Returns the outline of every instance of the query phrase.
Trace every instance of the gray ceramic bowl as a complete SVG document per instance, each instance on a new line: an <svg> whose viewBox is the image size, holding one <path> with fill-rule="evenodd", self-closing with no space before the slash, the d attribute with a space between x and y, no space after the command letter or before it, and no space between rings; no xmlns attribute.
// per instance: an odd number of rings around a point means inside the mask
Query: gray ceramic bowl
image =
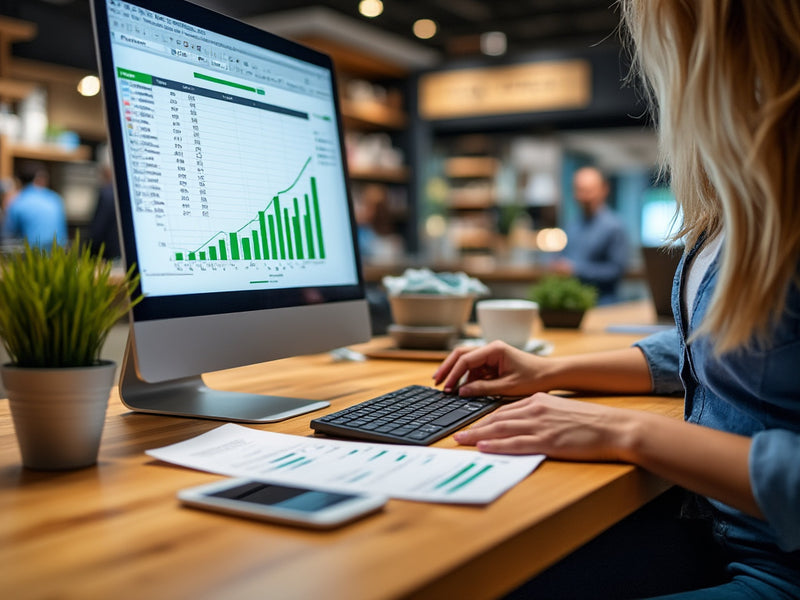
<svg viewBox="0 0 800 600"><path fill-rule="evenodd" d="M449 350L458 339L458 330L454 327L421 327L392 324L388 328L388 333L394 341L398 348L409 349Z"/></svg>
<svg viewBox="0 0 800 600"><path fill-rule="evenodd" d="M402 294L389 296L389 300L394 324L416 327L454 327L460 329L469 319L475 299L474 295L462 296L455 296L428 294Z"/></svg>

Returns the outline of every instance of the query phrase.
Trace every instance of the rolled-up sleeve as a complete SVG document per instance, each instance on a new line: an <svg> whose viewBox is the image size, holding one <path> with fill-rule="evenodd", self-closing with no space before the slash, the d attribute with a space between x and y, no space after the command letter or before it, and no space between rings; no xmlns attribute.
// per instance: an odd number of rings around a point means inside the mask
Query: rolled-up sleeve
<svg viewBox="0 0 800 600"><path fill-rule="evenodd" d="M800 435L786 430L773 429L759 432L753 436L749 457L749 476L755 499L766 520L774 530L780 547L786 551L800 550Z"/></svg>
<svg viewBox="0 0 800 600"><path fill-rule="evenodd" d="M635 343L634 346L639 348L644 353L651 375L653 393L663 395L684 393L684 388L679 375L679 359L681 351L680 338L676 327L652 335Z"/></svg>

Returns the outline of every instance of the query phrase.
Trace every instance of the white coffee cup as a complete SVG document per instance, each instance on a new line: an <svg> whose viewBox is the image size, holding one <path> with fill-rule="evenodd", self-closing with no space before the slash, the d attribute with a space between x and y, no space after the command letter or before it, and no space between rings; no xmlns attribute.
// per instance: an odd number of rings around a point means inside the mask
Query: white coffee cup
<svg viewBox="0 0 800 600"><path fill-rule="evenodd" d="M478 323L481 329L482 336L486 342L501 340L518 348L524 348L532 335L538 315L538 304L532 301L517 299L494 299L490 300L482 300L476 303L476 311Z"/></svg>

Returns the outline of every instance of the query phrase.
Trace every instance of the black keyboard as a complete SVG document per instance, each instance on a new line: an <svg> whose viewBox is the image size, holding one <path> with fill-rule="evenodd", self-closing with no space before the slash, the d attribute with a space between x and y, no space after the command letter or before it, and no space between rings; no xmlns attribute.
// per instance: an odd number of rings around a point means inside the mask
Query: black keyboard
<svg viewBox="0 0 800 600"><path fill-rule="evenodd" d="M337 412L312 420L310 424L315 431L330 435L383 442L419 445L428 445L448 435L497 408L501 404L497 399L488 397L464 398L429 387L415 385L406 387L360 403Z"/></svg>

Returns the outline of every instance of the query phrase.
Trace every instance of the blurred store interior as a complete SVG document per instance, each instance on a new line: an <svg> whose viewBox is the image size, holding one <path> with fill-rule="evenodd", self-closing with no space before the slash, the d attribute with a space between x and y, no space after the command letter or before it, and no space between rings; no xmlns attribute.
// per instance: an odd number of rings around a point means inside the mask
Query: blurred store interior
<svg viewBox="0 0 800 600"><path fill-rule="evenodd" d="M329 53L337 66L352 197L358 219L369 223L373 234L363 252L365 277L377 289L382 275L402 272L407 266L428 266L437 270L461 270L485 280L495 295L523 295L548 260L564 246L564 224L579 211L571 191L571 175L582 165L596 165L610 178L610 206L624 221L632 249L620 299L642 298L648 294L641 247L661 245L675 208L667 183L658 177L656 141L641 88L628 79L628 56L618 32L619 13L611 0L272 0L200 0L196 3ZM54 188L65 198L72 236L85 228L93 210L100 176L98 166L105 136L100 95L80 95L77 83L97 71L87 0L0 0L0 177L11 177L17 161L31 157L48 163ZM36 132L25 124L38 109L47 123Z"/></svg>

